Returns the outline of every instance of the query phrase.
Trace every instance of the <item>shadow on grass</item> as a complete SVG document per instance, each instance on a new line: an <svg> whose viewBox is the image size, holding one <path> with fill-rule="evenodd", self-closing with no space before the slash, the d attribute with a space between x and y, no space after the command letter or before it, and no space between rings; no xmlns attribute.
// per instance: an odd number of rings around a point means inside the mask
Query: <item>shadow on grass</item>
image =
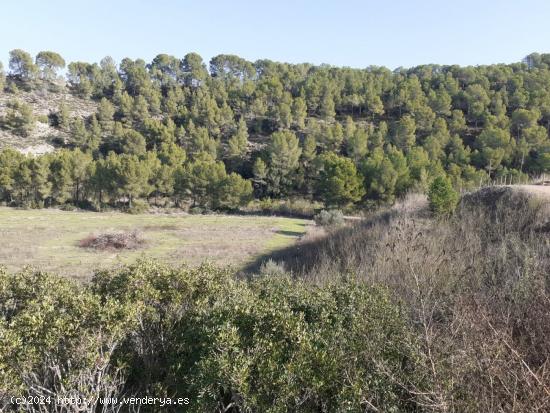
<svg viewBox="0 0 550 413"><path fill-rule="evenodd" d="M303 231L298 231L282 230L278 230L274 233L281 235L296 237L299 237L305 234L304 233ZM304 224L300 224L301 226L305 226Z"/></svg>
<svg viewBox="0 0 550 413"><path fill-rule="evenodd" d="M241 271L241 275L248 276L258 273L262 264L271 259L278 263L282 263L287 271L297 278L311 272L320 263L324 260L331 259L336 266L342 265L341 271L346 272L345 263L339 261L352 252L360 253L364 242L368 242L370 232L376 227L381 227L384 232L394 216L395 212L382 211L376 214L368 220L352 222L348 225L331 231L321 237L310 240L303 240L290 246L261 255L244 267ZM295 231L278 231L276 233L295 234Z"/></svg>

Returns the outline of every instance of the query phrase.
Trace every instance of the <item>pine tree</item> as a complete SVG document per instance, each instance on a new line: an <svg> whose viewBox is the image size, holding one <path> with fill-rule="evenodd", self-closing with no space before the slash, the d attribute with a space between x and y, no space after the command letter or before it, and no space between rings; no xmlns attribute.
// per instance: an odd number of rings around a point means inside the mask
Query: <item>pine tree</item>
<svg viewBox="0 0 550 413"><path fill-rule="evenodd" d="M44 205L45 200L50 196L52 184L49 180L49 167L47 158L43 156L31 158L29 161L30 181L30 187L33 198L33 205L40 207Z"/></svg>
<svg viewBox="0 0 550 413"><path fill-rule="evenodd" d="M256 187L256 189L260 196L264 194L264 189L267 183L267 179L268 169L266 163L261 159L263 158L257 157L253 165L253 181Z"/></svg>
<svg viewBox="0 0 550 413"><path fill-rule="evenodd" d="M248 147L248 131L246 123L242 117L239 122L238 127L235 133L228 141L227 147L226 156L230 161L233 167L233 169L237 169L244 159L247 153Z"/></svg>
<svg viewBox="0 0 550 413"><path fill-rule="evenodd" d="M271 137L271 142L268 149L269 157L269 168L267 177L268 187L268 191L275 195L286 194L291 187L293 180L293 175L298 167L301 150L298 140L293 132L289 131L281 131L274 133Z"/></svg>
<svg viewBox="0 0 550 413"><path fill-rule="evenodd" d="M355 165L350 159L336 155L335 153L330 152L322 155L320 158L322 165L319 182L317 188L317 192L320 196L327 206L332 206L343 207L357 202L361 200L365 193L362 177L358 173Z"/></svg>
<svg viewBox="0 0 550 413"><path fill-rule="evenodd" d="M450 181L447 177L439 176L431 183L428 195L429 204L432 211L439 216L447 216L453 213L456 208L459 198L458 193L454 190Z"/></svg>

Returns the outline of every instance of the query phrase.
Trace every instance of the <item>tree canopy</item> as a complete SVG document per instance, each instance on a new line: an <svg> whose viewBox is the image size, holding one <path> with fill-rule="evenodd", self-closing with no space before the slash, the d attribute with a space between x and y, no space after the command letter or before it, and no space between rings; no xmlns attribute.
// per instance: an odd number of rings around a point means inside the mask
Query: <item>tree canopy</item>
<svg viewBox="0 0 550 413"><path fill-rule="evenodd" d="M50 117L52 126L70 135L63 147L90 155L92 164L82 187L90 202L94 193L103 201L117 198L116 179L99 190L94 173L104 174L104 167L118 159L130 164L143 163L149 177L138 180L140 190L130 191L140 197L174 198L221 208L227 207L226 201L202 200L205 186L191 179L189 173L211 174L229 187L244 187L236 177L254 182L254 197L316 197L327 204L360 205L391 202L410 189L427 191L435 177L446 176L458 191L506 176L518 182L550 170L550 54L531 54L520 63L471 67L426 65L392 71L382 67L359 69L280 63L267 60L252 62L234 55L217 55L207 65L199 54L189 53L182 58L160 53L149 63L141 59L124 59L117 65L109 56L97 63L69 62L66 73L68 91L79 98L93 100L98 110L89 117L79 117L62 103ZM22 49L11 50L7 74L0 68L0 90L10 95L8 109L0 119L1 128L21 136L32 135L36 119L31 106L17 96L19 87L28 92L60 81L59 74L67 63L57 52L41 51L34 58ZM24 167L2 166L19 170L20 184L26 186ZM29 198L31 192L19 188L20 199ZM0 193L13 192L14 183ZM65 198L49 196L51 202Z"/></svg>

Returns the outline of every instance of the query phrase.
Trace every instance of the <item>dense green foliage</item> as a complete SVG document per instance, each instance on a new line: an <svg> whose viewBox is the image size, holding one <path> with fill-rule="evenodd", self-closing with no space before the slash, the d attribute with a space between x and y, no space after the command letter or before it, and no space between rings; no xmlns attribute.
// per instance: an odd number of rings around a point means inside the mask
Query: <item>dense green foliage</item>
<svg viewBox="0 0 550 413"><path fill-rule="evenodd" d="M368 406L376 406L385 411L416 411L418 407L411 389L422 389L421 375L416 373L421 367L416 342L404 315L383 290L348 281L317 287L285 278L260 278L251 282L235 281L229 272L208 266L176 269L149 262L142 262L113 272L99 272L89 287L81 287L54 276L28 270L20 274L0 273L0 386L9 396L69 395L93 400L86 405L84 411L96 411L97 397L119 397L123 395L188 397L191 403L186 411L203 412L282 412L291 411L312 412L363 411Z"/></svg>
<svg viewBox="0 0 550 413"><path fill-rule="evenodd" d="M72 62L67 65L67 85L72 94L97 102L97 112L85 119L67 117L67 107L52 109L51 124L69 133L68 149L79 149L94 160L84 179L86 191L66 202L92 201L101 203L154 195L155 200L172 198L176 204L183 198L215 208L229 203L204 197L204 188L220 186L199 176L211 172L227 185L239 187L243 200L249 197L248 189L233 173L253 182L256 198L300 196L338 205L391 202L411 189L426 191L434 177L446 175L457 190L468 189L504 176L516 182L550 170L550 56L533 54L519 64L470 67L428 65L392 71L379 67L356 69L304 64L292 65L263 60L252 63L233 55L218 55L210 61L209 71L199 55L191 53L181 59L161 53L150 62L125 58L118 66L108 56L99 63ZM18 89L58 88L57 78L66 61L54 52L40 52L35 60L23 50L10 51L9 72L5 82L0 69L0 83L5 83L4 92L14 94L12 107L0 122L3 127L23 135L32 130L34 119L26 106L16 102ZM113 163L120 163L119 175L132 175L121 186L115 178L98 180L94 173ZM327 159L342 159L336 169L324 170ZM32 204L55 204L59 200L34 198ZM195 182L181 183L181 178L196 173ZM219 171L223 162L228 179ZM17 192L29 192L15 183ZM239 195L228 204L241 203ZM349 178L349 187L341 185ZM2 199L13 202L14 196Z"/></svg>
<svg viewBox="0 0 550 413"><path fill-rule="evenodd" d="M453 213L457 205L459 199L459 195L453 188L450 180L444 177L436 177L429 188L428 197L430 208L435 214L442 216L449 215Z"/></svg>

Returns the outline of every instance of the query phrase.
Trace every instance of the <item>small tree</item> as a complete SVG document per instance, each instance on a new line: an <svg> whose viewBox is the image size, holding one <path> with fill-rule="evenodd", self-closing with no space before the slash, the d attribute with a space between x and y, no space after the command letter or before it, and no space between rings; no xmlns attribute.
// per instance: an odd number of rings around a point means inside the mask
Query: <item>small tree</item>
<svg viewBox="0 0 550 413"><path fill-rule="evenodd" d="M430 208L437 216L447 216L452 214L455 210L459 199L459 195L453 188L451 182L447 177L440 176L435 178L429 188L428 197Z"/></svg>
<svg viewBox="0 0 550 413"><path fill-rule="evenodd" d="M28 136L33 130L35 126L36 120L31 107L26 103L18 101L12 101L7 103L8 110L2 121L2 126L7 129L21 136Z"/></svg>
<svg viewBox="0 0 550 413"><path fill-rule="evenodd" d="M219 209L236 210L241 206L246 205L251 200L253 191L251 181L243 179L238 173L232 173L227 175L225 179L222 181L218 195L214 203L214 208Z"/></svg>
<svg viewBox="0 0 550 413"><path fill-rule="evenodd" d="M318 193L324 202L329 206L335 206L342 207L360 201L365 194L362 179L351 159L339 156L332 152L330 152L321 156L323 167L318 185Z"/></svg>

